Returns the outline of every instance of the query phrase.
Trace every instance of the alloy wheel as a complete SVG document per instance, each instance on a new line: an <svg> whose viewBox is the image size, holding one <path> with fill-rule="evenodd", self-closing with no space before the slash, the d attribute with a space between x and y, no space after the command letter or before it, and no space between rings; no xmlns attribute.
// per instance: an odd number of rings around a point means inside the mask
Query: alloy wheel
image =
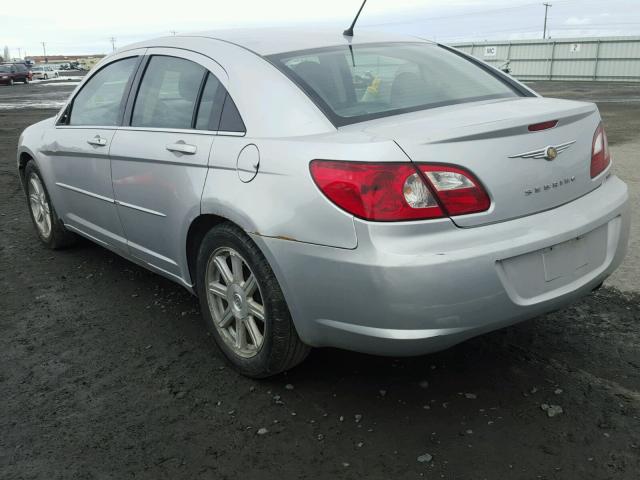
<svg viewBox="0 0 640 480"><path fill-rule="evenodd" d="M51 211L44 188L40 179L37 175L33 174L29 177L28 188L28 192L30 208L38 231L43 238L48 239L51 233L52 224L51 217Z"/></svg>
<svg viewBox="0 0 640 480"><path fill-rule="evenodd" d="M256 278L246 261L236 250L228 247L221 247L214 251L208 262L205 276L207 291L207 301L216 329L224 341L234 353L243 358L250 358L256 355L263 346L266 328L264 300Z"/></svg>

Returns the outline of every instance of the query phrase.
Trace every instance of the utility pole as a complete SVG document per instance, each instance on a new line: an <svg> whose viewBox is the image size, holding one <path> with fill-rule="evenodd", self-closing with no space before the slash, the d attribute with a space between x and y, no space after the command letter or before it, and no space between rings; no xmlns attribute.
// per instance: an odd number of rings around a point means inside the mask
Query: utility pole
<svg viewBox="0 0 640 480"><path fill-rule="evenodd" d="M110 40L112 44L112 51L116 52L115 51L116 49L115 45L116 39L115 37L110 37Z"/></svg>
<svg viewBox="0 0 640 480"><path fill-rule="evenodd" d="M543 28L543 39L546 39L547 25L548 12L548 8L552 7L552 4L548 3L543 3L543 4L545 7L544 30Z"/></svg>
<svg viewBox="0 0 640 480"><path fill-rule="evenodd" d="M44 59L45 63L48 63L47 55L46 50L46 42L41 42L41 43L43 47Z"/></svg>

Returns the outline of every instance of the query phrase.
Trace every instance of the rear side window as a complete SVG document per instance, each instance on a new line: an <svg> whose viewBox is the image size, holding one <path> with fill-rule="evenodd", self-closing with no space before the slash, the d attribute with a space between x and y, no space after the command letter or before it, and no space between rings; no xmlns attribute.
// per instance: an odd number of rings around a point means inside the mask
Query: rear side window
<svg viewBox="0 0 640 480"><path fill-rule="evenodd" d="M270 57L273 63L294 81L310 96L335 124L343 125L386 116L440 106L489 99L515 97L519 94L509 85L472 62L435 45L424 43L387 43L333 47L274 55Z"/></svg>
<svg viewBox="0 0 640 480"><path fill-rule="evenodd" d="M139 88L132 115L131 126L138 127L172 128L187 129L192 128L195 110L200 90L206 71L203 67L193 62L181 58L165 56L152 56L147 66Z"/></svg>
<svg viewBox="0 0 640 480"><path fill-rule="evenodd" d="M119 125L123 102L123 97L128 84L135 70L139 57L131 57L110 64L103 68L91 78L73 100L70 118L68 124L74 125L113 126Z"/></svg>
<svg viewBox="0 0 640 480"><path fill-rule="evenodd" d="M234 102L229 94L227 94L225 100L219 127L219 132L228 132L245 133L246 129L240 114Z"/></svg>

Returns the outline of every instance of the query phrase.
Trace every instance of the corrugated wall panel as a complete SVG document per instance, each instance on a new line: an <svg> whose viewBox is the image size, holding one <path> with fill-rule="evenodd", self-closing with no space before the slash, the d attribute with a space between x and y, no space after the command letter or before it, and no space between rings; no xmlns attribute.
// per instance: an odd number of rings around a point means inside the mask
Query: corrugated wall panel
<svg viewBox="0 0 640 480"><path fill-rule="evenodd" d="M550 79L640 81L640 37L605 37L601 38L576 38L545 40L502 41L458 44L454 46L496 67L502 67L508 60L512 75L522 79Z"/></svg>

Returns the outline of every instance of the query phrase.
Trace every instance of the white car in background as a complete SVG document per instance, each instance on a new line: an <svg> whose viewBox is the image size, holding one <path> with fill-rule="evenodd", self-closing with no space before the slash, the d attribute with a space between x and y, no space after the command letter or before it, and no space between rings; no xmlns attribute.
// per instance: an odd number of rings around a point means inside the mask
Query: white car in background
<svg viewBox="0 0 640 480"><path fill-rule="evenodd" d="M31 71L33 75L33 79L43 79L45 80L59 77L59 73L53 66L49 65L39 65L32 67Z"/></svg>

